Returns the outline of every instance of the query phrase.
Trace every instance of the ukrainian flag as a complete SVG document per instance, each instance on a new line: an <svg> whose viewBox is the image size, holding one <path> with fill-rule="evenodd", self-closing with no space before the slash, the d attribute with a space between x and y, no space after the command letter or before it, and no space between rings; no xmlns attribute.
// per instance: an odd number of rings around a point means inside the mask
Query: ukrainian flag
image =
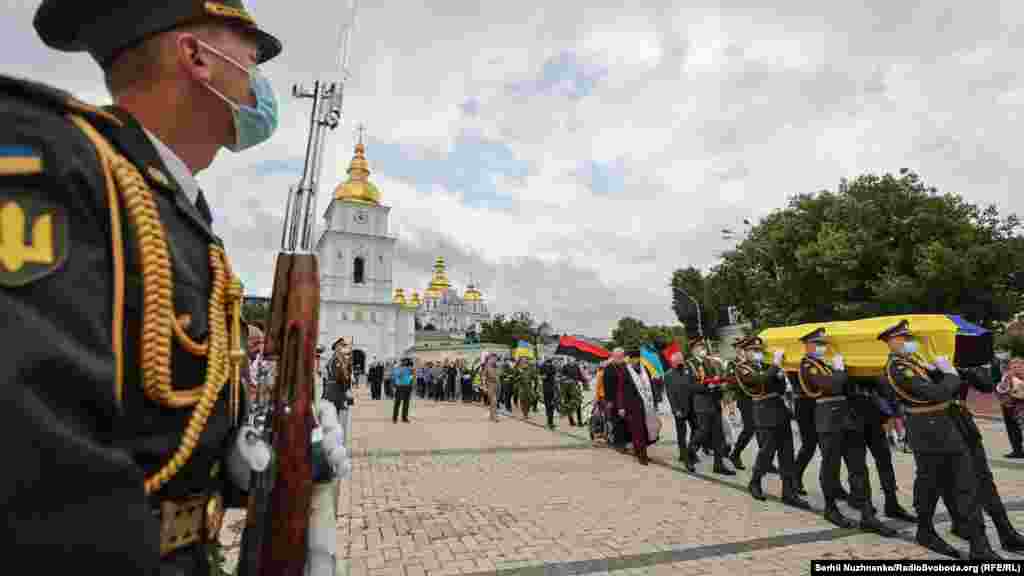
<svg viewBox="0 0 1024 576"><path fill-rule="evenodd" d="M40 173L43 167L41 154L31 147L19 145L0 145L0 176L30 175Z"/></svg>
<svg viewBox="0 0 1024 576"><path fill-rule="evenodd" d="M641 354L640 363L645 366L652 378L662 378L664 373L663 367L657 353L647 346L643 346L641 349Z"/></svg>
<svg viewBox="0 0 1024 576"><path fill-rule="evenodd" d="M519 340L516 347L513 352L513 358L527 358L532 359L534 358L534 354L532 346L526 340Z"/></svg>

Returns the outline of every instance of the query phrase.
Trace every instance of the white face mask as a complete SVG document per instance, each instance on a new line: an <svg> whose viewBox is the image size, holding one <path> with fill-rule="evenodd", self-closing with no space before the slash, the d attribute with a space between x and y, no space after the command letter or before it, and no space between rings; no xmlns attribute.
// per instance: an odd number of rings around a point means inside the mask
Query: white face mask
<svg viewBox="0 0 1024 576"><path fill-rule="evenodd" d="M826 353L827 349L827 346L823 345L817 345L815 349L815 355L819 357L824 357Z"/></svg>
<svg viewBox="0 0 1024 576"><path fill-rule="evenodd" d="M918 351L919 347L917 341L908 341L903 343L903 352L906 354L912 354Z"/></svg>
<svg viewBox="0 0 1024 576"><path fill-rule="evenodd" d="M761 362L763 359L763 353L759 351L754 351L751 355L752 360L756 362Z"/></svg>

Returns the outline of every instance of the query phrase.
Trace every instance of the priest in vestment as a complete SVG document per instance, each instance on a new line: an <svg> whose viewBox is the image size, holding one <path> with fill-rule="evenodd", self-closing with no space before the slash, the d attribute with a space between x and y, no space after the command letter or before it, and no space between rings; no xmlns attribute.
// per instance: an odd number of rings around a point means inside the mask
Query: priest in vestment
<svg viewBox="0 0 1024 576"><path fill-rule="evenodd" d="M648 377L639 363L640 351L637 347L626 352L629 359L620 373L625 377L616 378L615 408L625 421L632 439L634 453L641 464L645 465L649 463L647 448L656 439L658 431L648 429L648 415L657 418L653 402L653 390Z"/></svg>

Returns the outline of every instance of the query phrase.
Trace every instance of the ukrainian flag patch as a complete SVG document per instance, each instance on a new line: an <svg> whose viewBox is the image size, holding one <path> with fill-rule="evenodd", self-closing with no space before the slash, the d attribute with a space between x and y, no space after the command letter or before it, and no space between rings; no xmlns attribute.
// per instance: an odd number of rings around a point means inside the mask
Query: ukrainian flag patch
<svg viewBox="0 0 1024 576"><path fill-rule="evenodd" d="M41 154L30 146L9 144L8 145L0 144L0 176L31 175L41 173L43 169L43 162Z"/></svg>

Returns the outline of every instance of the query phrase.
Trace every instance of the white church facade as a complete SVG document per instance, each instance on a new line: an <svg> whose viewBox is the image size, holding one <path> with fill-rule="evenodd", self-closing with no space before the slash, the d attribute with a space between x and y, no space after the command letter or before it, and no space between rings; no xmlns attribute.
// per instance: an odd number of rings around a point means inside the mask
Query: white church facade
<svg viewBox="0 0 1024 576"><path fill-rule="evenodd" d="M471 283L462 297L450 286L442 257L435 263L433 276L421 300L418 292L394 288L392 275L397 239L389 230L390 207L381 204L379 190L369 180L370 173L363 143L359 141L348 171L349 179L338 186L324 215L323 230L316 246L320 269L321 297L319 324L319 344L328 349L341 337L352 345L354 367L358 368L374 361L396 358L414 346L417 326L455 333L479 330L480 323L490 318L481 293Z"/></svg>

